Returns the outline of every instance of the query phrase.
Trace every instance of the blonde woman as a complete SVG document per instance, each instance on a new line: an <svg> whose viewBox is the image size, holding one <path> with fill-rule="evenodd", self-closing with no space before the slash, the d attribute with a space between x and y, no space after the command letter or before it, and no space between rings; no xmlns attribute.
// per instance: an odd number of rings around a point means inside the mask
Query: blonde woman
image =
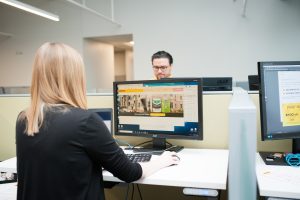
<svg viewBox="0 0 300 200"><path fill-rule="evenodd" d="M104 124L96 114L88 111L87 107L84 65L81 56L73 48L61 43L45 43L38 50L36 54L33 67L31 89L31 102L29 108L19 114L16 126L17 165L18 183L17 200L45 200L49 199L96 200L104 199L104 194L102 172L102 166L114 175L125 182L131 182L147 176L165 167L178 163L179 161L174 152L168 152L161 155L158 159L145 163L131 163L127 157L115 142Z"/></svg>

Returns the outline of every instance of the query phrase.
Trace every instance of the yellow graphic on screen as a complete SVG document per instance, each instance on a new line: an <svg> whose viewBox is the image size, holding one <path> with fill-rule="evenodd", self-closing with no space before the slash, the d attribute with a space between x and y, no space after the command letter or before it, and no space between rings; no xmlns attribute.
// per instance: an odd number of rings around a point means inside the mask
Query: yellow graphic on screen
<svg viewBox="0 0 300 200"><path fill-rule="evenodd" d="M283 117L283 126L293 126L300 125L300 103L287 103L282 105Z"/></svg>

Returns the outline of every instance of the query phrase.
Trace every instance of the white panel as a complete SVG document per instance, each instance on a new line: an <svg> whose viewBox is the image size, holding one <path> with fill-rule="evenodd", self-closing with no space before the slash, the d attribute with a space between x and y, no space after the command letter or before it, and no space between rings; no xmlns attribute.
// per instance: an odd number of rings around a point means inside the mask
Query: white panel
<svg viewBox="0 0 300 200"><path fill-rule="evenodd" d="M234 88L233 95L229 108L229 172L228 177L229 187L229 200L251 200L256 199L256 174L255 172L256 156L256 109L247 92L240 88Z"/></svg>

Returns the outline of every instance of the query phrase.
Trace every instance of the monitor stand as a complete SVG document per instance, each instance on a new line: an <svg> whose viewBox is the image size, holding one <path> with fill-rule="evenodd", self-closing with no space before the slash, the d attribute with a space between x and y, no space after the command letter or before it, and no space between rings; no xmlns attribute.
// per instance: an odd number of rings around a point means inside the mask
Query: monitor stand
<svg viewBox="0 0 300 200"><path fill-rule="evenodd" d="M286 161L284 156L280 157L276 156L276 154L280 154L284 155L284 153L280 152L259 152L260 155L266 165L275 165L288 166L287 162ZM300 139L293 139L292 144L292 151L294 154L299 153L300 153Z"/></svg>
<svg viewBox="0 0 300 200"><path fill-rule="evenodd" d="M145 153L158 154L162 154L167 147L166 142L166 138L153 138L152 142L147 143L147 144L140 147L136 148L133 149L133 152Z"/></svg>
<svg viewBox="0 0 300 200"><path fill-rule="evenodd" d="M296 153L300 154L300 138L296 138L298 139L293 139L292 144L292 150L295 155Z"/></svg>
<svg viewBox="0 0 300 200"><path fill-rule="evenodd" d="M136 153L149 153L153 154L158 155L162 154L164 151L171 151L178 152L185 148L182 146L177 145L173 145L169 143L168 142L169 146L167 148L167 143L165 138L153 138L153 140L146 143L148 144L138 147L133 148L133 152Z"/></svg>
<svg viewBox="0 0 300 200"><path fill-rule="evenodd" d="M166 143L166 139L164 138L153 138L152 142L149 143L151 144L147 144L138 148L134 148L133 151L134 152L144 153L159 154L163 153L164 151L167 147Z"/></svg>

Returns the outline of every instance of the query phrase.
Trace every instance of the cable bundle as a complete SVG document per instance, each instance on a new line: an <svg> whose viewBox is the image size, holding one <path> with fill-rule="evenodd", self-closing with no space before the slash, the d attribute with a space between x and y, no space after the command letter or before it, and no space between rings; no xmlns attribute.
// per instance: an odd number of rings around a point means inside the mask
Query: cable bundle
<svg viewBox="0 0 300 200"><path fill-rule="evenodd" d="M290 153L285 156L286 161L290 166L299 167L300 167L300 154L294 154Z"/></svg>

